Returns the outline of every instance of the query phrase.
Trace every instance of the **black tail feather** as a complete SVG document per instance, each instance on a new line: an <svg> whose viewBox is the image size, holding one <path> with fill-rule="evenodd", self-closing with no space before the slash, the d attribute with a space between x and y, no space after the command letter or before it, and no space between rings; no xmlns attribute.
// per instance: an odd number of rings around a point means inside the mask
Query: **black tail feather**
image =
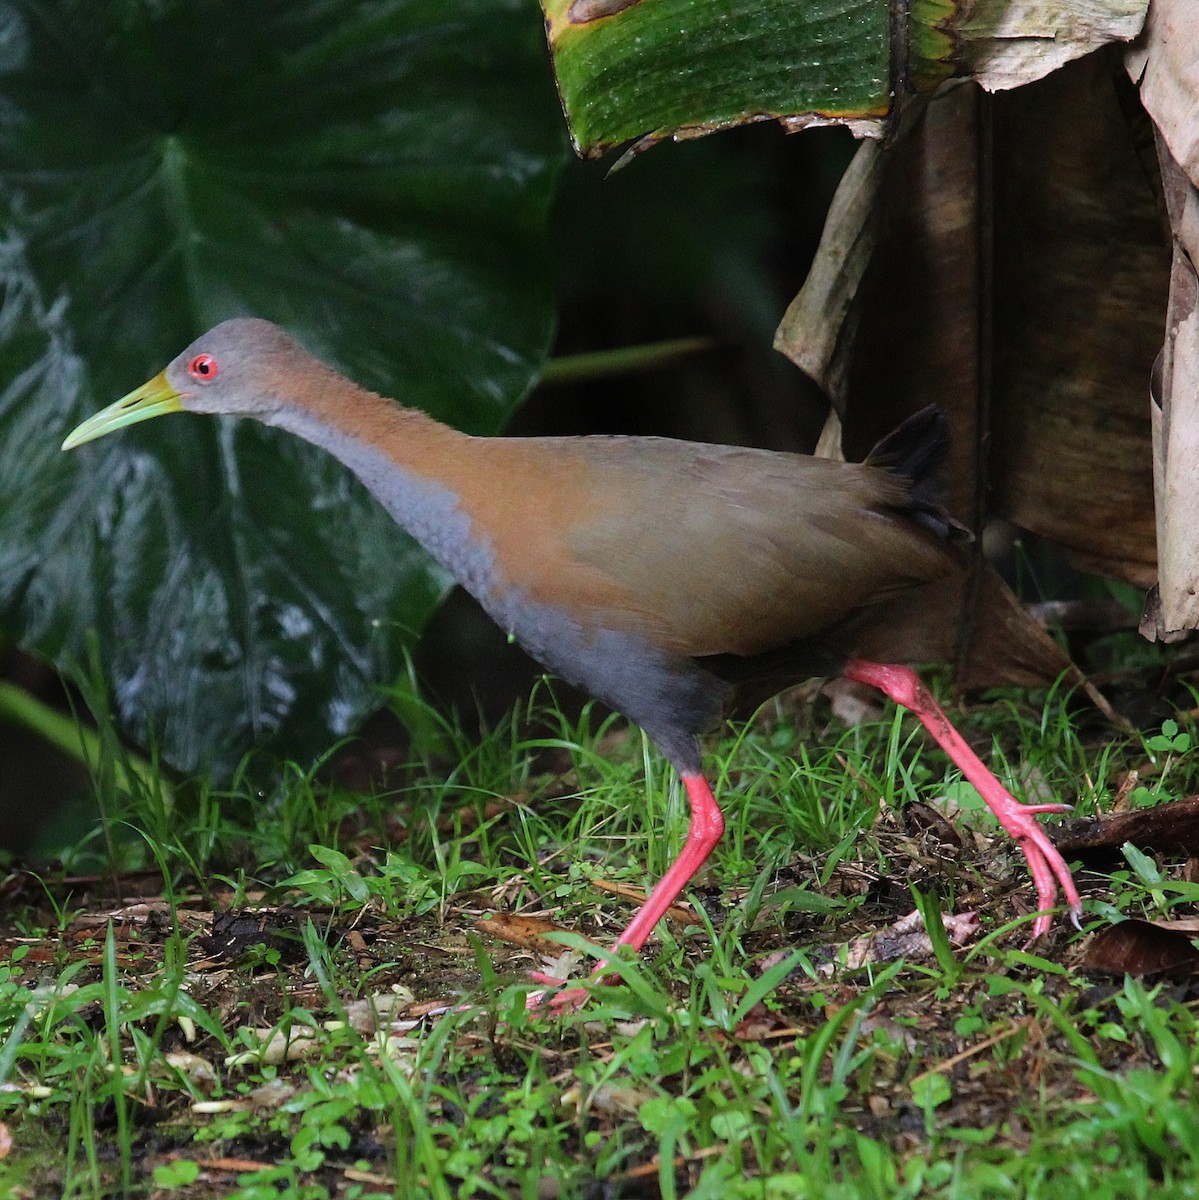
<svg viewBox="0 0 1199 1200"><path fill-rule="evenodd" d="M935 405L929 405L907 418L889 434L879 441L865 460L867 464L885 469L910 481L910 504L906 509L915 520L943 537L969 536L969 532L949 515L943 504L944 490L935 473L944 461L949 449L949 424L944 412Z"/></svg>

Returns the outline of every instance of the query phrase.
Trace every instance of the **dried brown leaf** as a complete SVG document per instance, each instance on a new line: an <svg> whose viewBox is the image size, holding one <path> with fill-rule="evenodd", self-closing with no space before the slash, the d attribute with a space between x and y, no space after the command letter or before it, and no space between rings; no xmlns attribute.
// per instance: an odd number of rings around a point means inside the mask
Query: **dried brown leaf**
<svg viewBox="0 0 1199 1200"><path fill-rule="evenodd" d="M528 949L544 949L547 943L546 934L568 931L564 927L546 919L503 912L495 912L475 922L475 929L501 940Z"/></svg>
<svg viewBox="0 0 1199 1200"><path fill-rule="evenodd" d="M295 911L283 909L262 908L230 910L216 915L209 933L199 939L207 953L216 958L231 959L258 947L278 952L284 961L299 961L306 958L302 940L303 918Z"/></svg>
<svg viewBox="0 0 1199 1200"><path fill-rule="evenodd" d="M996 98L994 106L994 325L991 471L994 512L1069 549L1080 565L1148 587L1155 575L1151 430L1146 407L1150 368L1159 349L1170 264L1160 225L1160 198L1152 184L1151 130L1104 55L1094 55L1026 88Z"/></svg>
<svg viewBox="0 0 1199 1200"><path fill-rule="evenodd" d="M976 531L994 513L1067 545L1081 562L1147 585L1155 572L1150 426L1143 406L1149 365L1157 351L1168 264L1161 242L1157 208L1103 56L1092 56L1028 88L989 101L968 85L909 106L892 145L862 149L842 184L815 265L779 328L775 345L821 382L832 398L843 428L829 427L828 444L843 439L847 458L859 458L906 414L930 401L949 415L952 439L946 475L951 512ZM912 658L955 662L963 686L1045 684L1072 668L1059 647L1023 610L981 558L964 586L923 589L895 618Z"/></svg>
<svg viewBox="0 0 1199 1200"><path fill-rule="evenodd" d="M733 1036L740 1041L764 1041L783 1036L793 1036L801 1032L777 1013L770 1010L763 1001L753 1006L733 1030Z"/></svg>
<svg viewBox="0 0 1199 1200"><path fill-rule="evenodd" d="M969 35L959 39L959 53L970 76L989 91L1019 87L1040 79L1075 59L1114 40L1129 41L1142 30L1148 5L1144 0L1114 0L1084 3L1037 2L1014 4L1009 0L978 0L962 7L969 13L964 23Z"/></svg>
<svg viewBox="0 0 1199 1200"><path fill-rule="evenodd" d="M823 973L830 974L840 966L849 969L859 968L869 963L889 961L899 958L918 960L932 957L933 948L918 911L913 911L887 927L851 941L847 946L842 963L826 965ZM964 945L978 930L980 922L976 911L957 914L942 914L942 922L952 944Z"/></svg>
<svg viewBox="0 0 1199 1200"><path fill-rule="evenodd" d="M959 850L963 847L962 838L950 821L933 807L915 800L906 805L903 811L904 823L914 832L926 832L947 847Z"/></svg>
<svg viewBox="0 0 1199 1200"><path fill-rule="evenodd" d="M1199 279L1195 265L1199 260L1199 190L1174 158L1160 135L1158 149L1166 205L1174 241L1165 329L1166 340L1154 369L1152 404L1153 457L1159 554L1158 581L1147 603L1140 630L1146 637L1175 641L1186 631L1199 627L1199 311Z"/></svg>
<svg viewBox="0 0 1199 1200"><path fill-rule="evenodd" d="M1143 33L1126 55L1126 64L1130 75L1140 86L1142 102L1162 134L1171 154L1195 185L1199 186L1199 123L1194 119L1199 103L1199 9L1192 0L1153 0Z"/></svg>
<svg viewBox="0 0 1199 1200"><path fill-rule="evenodd" d="M600 879L591 879L591 885L598 890L606 892L630 901L638 905L644 904L648 897L644 891L621 884L614 883ZM667 909L664 915L667 919L677 924L688 925L701 925L702 921L687 905L674 904Z"/></svg>
<svg viewBox="0 0 1199 1200"><path fill-rule="evenodd" d="M1080 965L1083 969L1117 976L1192 975L1199 966L1199 953L1186 933L1146 921L1130 919L1100 931L1088 945Z"/></svg>

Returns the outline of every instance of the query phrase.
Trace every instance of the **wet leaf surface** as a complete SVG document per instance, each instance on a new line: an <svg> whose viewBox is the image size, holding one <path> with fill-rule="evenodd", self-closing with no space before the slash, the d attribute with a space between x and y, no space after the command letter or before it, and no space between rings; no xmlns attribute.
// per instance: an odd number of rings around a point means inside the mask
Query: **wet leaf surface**
<svg viewBox="0 0 1199 1200"><path fill-rule="evenodd" d="M311 447L256 425L177 416L63 456L57 446L73 423L142 383L202 331L227 316L253 314L273 319L355 380L476 432L495 432L530 385L549 342L552 315L539 233L564 147L536 12L517 0L466 0L447 9L392 0L348 10L313 0L246 6L209 3L98 5L75 0L15 0L0 7L0 286L0 619L26 644L71 669L85 663L84 634L94 628L123 729L180 768L227 771L249 747L306 757L353 727L426 619L446 582L339 465Z"/></svg>

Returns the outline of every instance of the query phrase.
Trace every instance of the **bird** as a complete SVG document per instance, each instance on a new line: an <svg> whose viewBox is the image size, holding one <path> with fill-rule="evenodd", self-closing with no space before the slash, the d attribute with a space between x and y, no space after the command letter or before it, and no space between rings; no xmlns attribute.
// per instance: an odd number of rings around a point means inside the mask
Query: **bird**
<svg viewBox="0 0 1199 1200"><path fill-rule="evenodd" d="M640 726L678 773L689 802L690 824L682 850L595 970L623 945L636 954L720 841L725 819L703 772L700 734L718 724L733 697L750 693L766 698L796 680L839 675L877 689L915 715L978 792L1023 853L1035 887L1038 909L1031 940L1048 932L1060 887L1076 926L1082 905L1070 869L1036 817L1069 810L1065 803L1022 804L1000 783L958 732L904 656L897 606L964 571L959 530L937 501L935 475L949 444L946 418L932 405L906 419L859 464L793 453L644 436L476 437L361 387L315 357L279 326L258 317L225 320L192 342L154 378L77 426L62 443L66 451L138 422L174 411L248 417L297 435L341 460L393 518L476 599L499 627L550 672L583 689ZM585 988L533 993L528 1005L581 1005Z"/></svg>

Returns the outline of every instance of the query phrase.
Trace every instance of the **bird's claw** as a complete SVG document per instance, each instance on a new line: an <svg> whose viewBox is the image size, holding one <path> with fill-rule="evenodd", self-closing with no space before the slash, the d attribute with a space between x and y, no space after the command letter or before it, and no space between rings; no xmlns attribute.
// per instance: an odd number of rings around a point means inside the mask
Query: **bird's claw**
<svg viewBox="0 0 1199 1200"><path fill-rule="evenodd" d="M1004 826L1016 841L1025 857L1036 889L1039 914L1034 923L1031 937L1026 945L1030 945L1048 932L1052 922L1052 910L1056 904L1059 884L1069 906L1070 919L1077 929L1081 929L1080 919L1082 903L1068 865L1041 826L1031 819L1036 812L1059 811L1042 806L1022 806L1013 802L1013 807L1005 813Z"/></svg>
<svg viewBox="0 0 1199 1200"><path fill-rule="evenodd" d="M1070 806L1057 803L1022 805L1005 788L960 735L911 668L852 659L843 667L845 677L874 687L913 712L977 790L1007 833L1017 841L1027 861L1036 888L1038 909L1030 944L1049 931L1059 884L1069 904L1072 919L1077 926L1082 904L1067 864L1034 817L1040 814L1069 811Z"/></svg>
<svg viewBox="0 0 1199 1200"><path fill-rule="evenodd" d="M589 997L588 991L580 986L553 991L539 991L530 993L526 1000L526 1011L540 1013L548 1012L559 1013L572 1009L577 1010L585 1004ZM536 982L550 982L556 984L561 982L536 973L529 973Z"/></svg>

